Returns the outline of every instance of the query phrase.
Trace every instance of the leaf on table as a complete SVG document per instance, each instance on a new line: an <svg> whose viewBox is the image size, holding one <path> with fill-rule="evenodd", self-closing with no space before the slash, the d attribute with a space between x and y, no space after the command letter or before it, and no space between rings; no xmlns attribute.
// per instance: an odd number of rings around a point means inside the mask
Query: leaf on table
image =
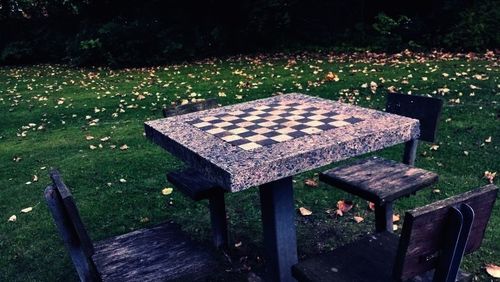
<svg viewBox="0 0 500 282"><path fill-rule="evenodd" d="M125 144L121 146L120 145L120 150L122 150L123 151L128 149L129 147Z"/></svg>
<svg viewBox="0 0 500 282"><path fill-rule="evenodd" d="M500 266L493 264L487 264L485 267L487 273L491 276L495 278L500 278Z"/></svg>
<svg viewBox="0 0 500 282"><path fill-rule="evenodd" d="M168 187L163 189L161 190L163 191L161 191L163 195L169 195L173 192L173 188Z"/></svg>
<svg viewBox="0 0 500 282"><path fill-rule="evenodd" d="M495 172L485 171L484 174L484 178L485 178L490 182L488 183L493 184L493 182L496 176L497 172Z"/></svg>
<svg viewBox="0 0 500 282"><path fill-rule="evenodd" d="M301 207L300 206L299 211L302 216L307 216L312 215L312 211L309 210L303 207Z"/></svg>
<svg viewBox="0 0 500 282"><path fill-rule="evenodd" d="M398 222L400 219L400 215L398 214L393 214L392 219L393 217L393 222Z"/></svg>
<svg viewBox="0 0 500 282"><path fill-rule="evenodd" d="M32 207L28 207L23 209L20 211L23 213L28 213L32 211L34 209Z"/></svg>
<svg viewBox="0 0 500 282"><path fill-rule="evenodd" d="M15 222L17 220L17 216L15 215L13 215L9 217L8 222Z"/></svg>
<svg viewBox="0 0 500 282"><path fill-rule="evenodd" d="M349 211L353 206L353 202L351 201L347 201L341 200L337 202L337 207L336 214L340 216L343 216L343 214Z"/></svg>
<svg viewBox="0 0 500 282"><path fill-rule="evenodd" d="M311 187L317 187L318 185L317 181L313 180L315 179L307 178L309 179L305 179L304 184Z"/></svg>
<svg viewBox="0 0 500 282"><path fill-rule="evenodd" d="M363 217L359 216L354 216L353 218L356 223L359 223L363 221L365 219Z"/></svg>

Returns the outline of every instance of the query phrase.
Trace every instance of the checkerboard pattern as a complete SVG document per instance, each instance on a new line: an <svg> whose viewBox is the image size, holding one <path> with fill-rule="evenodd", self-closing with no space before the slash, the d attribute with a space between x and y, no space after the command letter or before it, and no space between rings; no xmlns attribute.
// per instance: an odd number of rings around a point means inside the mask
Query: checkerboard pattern
<svg viewBox="0 0 500 282"><path fill-rule="evenodd" d="M189 124L203 131L213 135L223 140L244 150L250 150L286 141L307 135L317 134L323 131L357 123L363 120L353 116L349 116L326 110L311 105L296 103L277 103L275 104L263 105L253 108L210 116L188 121Z"/></svg>

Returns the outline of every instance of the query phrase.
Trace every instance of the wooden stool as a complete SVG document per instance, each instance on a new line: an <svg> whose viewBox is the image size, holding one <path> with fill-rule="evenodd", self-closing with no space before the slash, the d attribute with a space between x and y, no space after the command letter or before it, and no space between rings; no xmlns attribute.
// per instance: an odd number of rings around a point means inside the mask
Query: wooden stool
<svg viewBox="0 0 500 282"><path fill-rule="evenodd" d="M375 203L376 223L376 231L387 231L392 232L393 226L393 201L403 196L409 196L419 190L434 184L438 181L438 174L413 167L418 144L418 140L410 140L405 145L403 164L381 158L371 158L359 161L355 163L335 168L325 171L318 176L321 181L371 201ZM388 94L386 110L391 113L418 119L420 123L420 135L419 140L434 142L436 138L437 126L442 107L443 101L439 99L420 96L413 96L401 94Z"/></svg>
<svg viewBox="0 0 500 282"><path fill-rule="evenodd" d="M364 281L375 282L398 281L444 281L448 282L463 281L472 281L472 276L458 270L464 254L471 253L479 248L499 189L493 185L488 185L471 191L415 209L406 213L401 237L389 232L376 233L330 252L308 259L293 266L292 271L295 278L300 281Z"/></svg>
<svg viewBox="0 0 500 282"><path fill-rule="evenodd" d="M93 244L84 226L70 191L63 182L58 170L53 170L50 174L53 184L46 188L44 195L57 227L67 249L81 281L172 281L185 281L200 280L217 273L218 262L214 254L209 250L194 242L180 230L179 226L173 223L165 223L151 228L141 229L122 235L113 237Z"/></svg>

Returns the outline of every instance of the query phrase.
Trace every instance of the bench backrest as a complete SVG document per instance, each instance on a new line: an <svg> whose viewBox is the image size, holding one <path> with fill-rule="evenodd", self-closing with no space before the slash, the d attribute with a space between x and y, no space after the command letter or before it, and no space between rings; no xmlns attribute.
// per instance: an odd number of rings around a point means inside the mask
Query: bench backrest
<svg viewBox="0 0 500 282"><path fill-rule="evenodd" d="M94 253L93 245L80 217L79 213L70 191L64 183L58 170L53 170L49 173L53 183L45 189L44 196L60 234L69 252L74 265L82 281L98 281L99 278L92 260L92 256Z"/></svg>
<svg viewBox="0 0 500 282"><path fill-rule="evenodd" d="M416 119L418 119L420 123L420 135L419 140L430 142L434 142L436 140L438 124L442 109L443 104L443 100L435 98L394 93L390 93L387 97L386 111L391 113Z"/></svg>
<svg viewBox="0 0 500 282"><path fill-rule="evenodd" d="M176 105L169 107L163 109L163 115L164 117L168 117L185 114L199 111L204 110L212 109L218 107L218 104L216 99L214 98L210 98L212 99L207 99L202 101L194 102L182 105Z"/></svg>
<svg viewBox="0 0 500 282"><path fill-rule="evenodd" d="M451 276L456 275L460 261L463 255L477 250L480 246L497 196L498 188L493 185L487 185L477 189L415 209L406 213L393 276L398 279L405 280L436 268L435 274L444 277L451 271ZM444 278L436 281L450 281Z"/></svg>

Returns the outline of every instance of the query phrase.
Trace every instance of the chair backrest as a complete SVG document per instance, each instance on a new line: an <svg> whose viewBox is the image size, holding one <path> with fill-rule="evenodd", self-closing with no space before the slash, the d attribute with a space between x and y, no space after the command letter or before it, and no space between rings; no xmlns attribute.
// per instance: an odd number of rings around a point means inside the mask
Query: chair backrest
<svg viewBox="0 0 500 282"><path fill-rule="evenodd" d="M420 135L419 140L430 142L436 141L438 123L441 113L443 104L443 100L435 98L394 93L390 93L387 97L386 111L391 113L416 119L418 119L420 123Z"/></svg>
<svg viewBox="0 0 500 282"><path fill-rule="evenodd" d="M498 188L492 184L415 209L406 213L397 255L394 272L394 278L405 280L433 269L435 269L435 281L454 281L462 256L477 250L480 246L497 196Z"/></svg>
<svg viewBox="0 0 500 282"><path fill-rule="evenodd" d="M176 105L166 108L163 109L163 115L164 117L168 117L185 114L199 111L203 110L212 109L218 107L218 104L216 99L214 98L210 98L212 99L207 99L202 101L194 102L182 105Z"/></svg>
<svg viewBox="0 0 500 282"><path fill-rule="evenodd" d="M60 234L69 252L74 265L82 281L96 281L100 280L92 260L92 256L94 253L93 245L80 217L79 213L71 193L63 181L60 174L57 170L51 170L50 175L53 183L45 189L44 196Z"/></svg>

